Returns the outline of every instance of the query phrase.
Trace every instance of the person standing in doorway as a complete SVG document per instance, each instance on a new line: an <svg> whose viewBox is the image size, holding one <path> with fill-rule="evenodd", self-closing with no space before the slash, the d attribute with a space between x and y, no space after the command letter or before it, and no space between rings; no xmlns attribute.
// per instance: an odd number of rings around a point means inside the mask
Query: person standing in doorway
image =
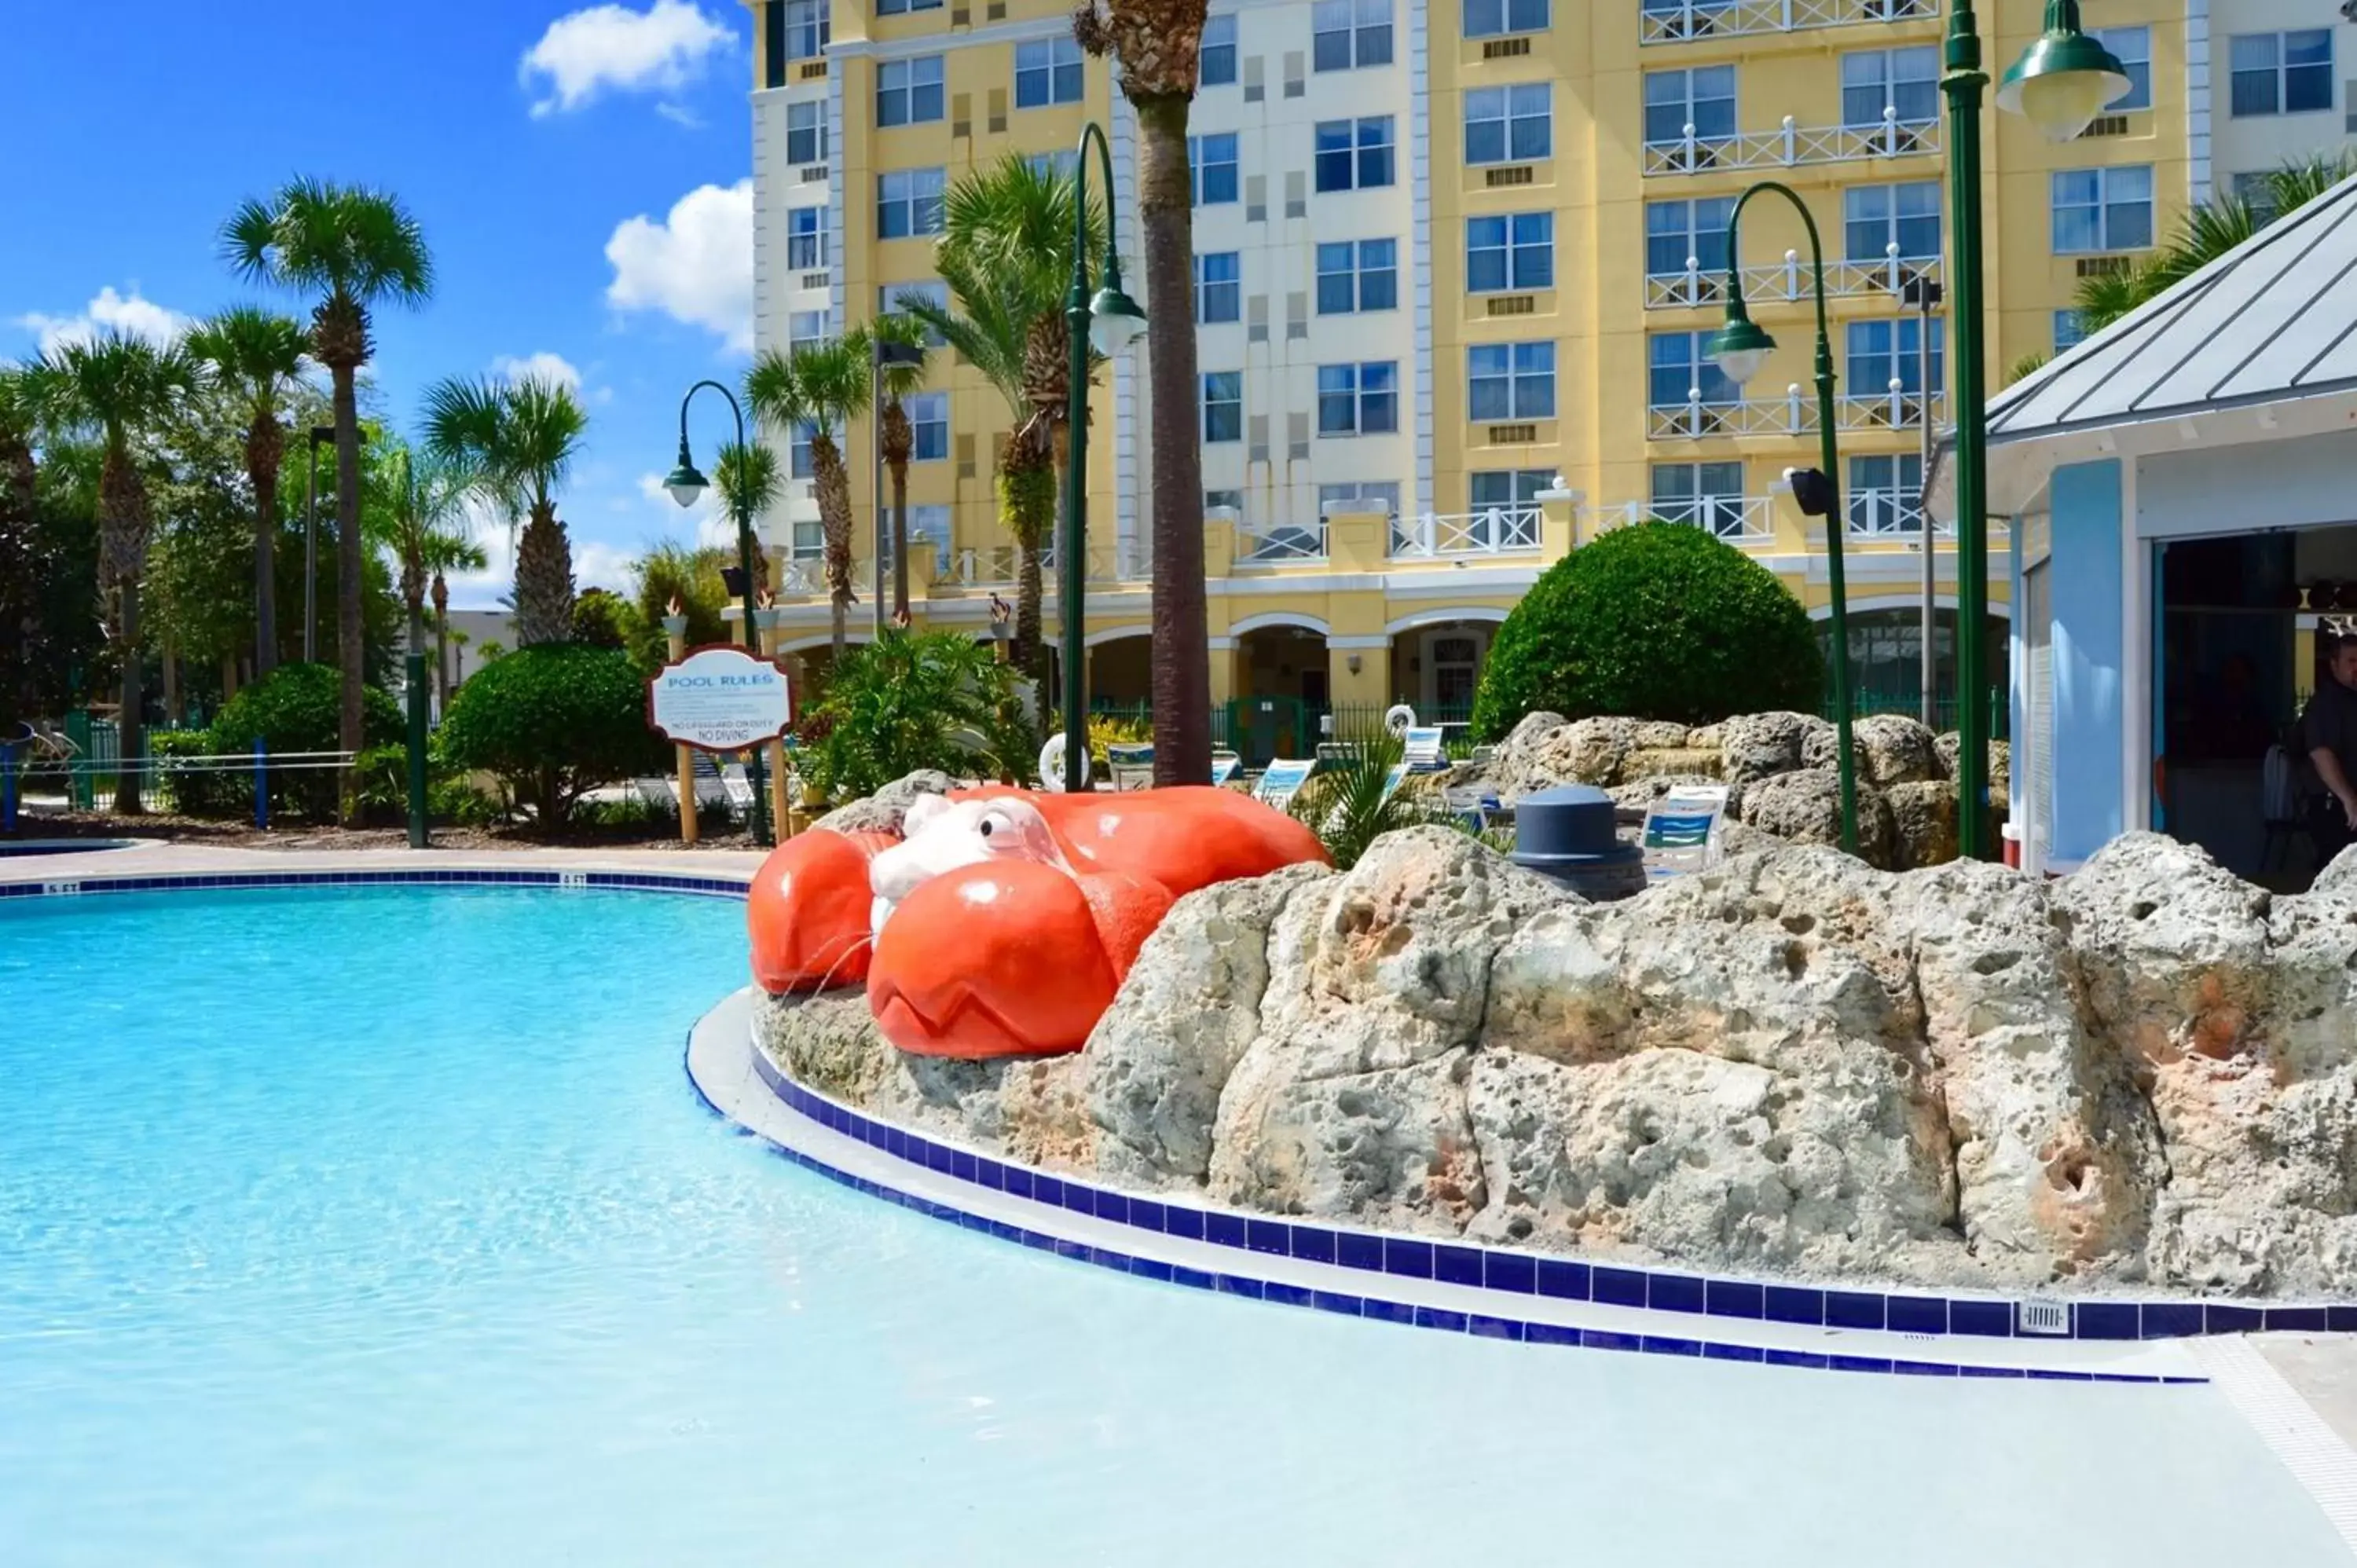
<svg viewBox="0 0 2357 1568"><path fill-rule="evenodd" d="M2320 682L2300 720L2300 742L2326 793L2310 802L2309 822L2320 871L2357 837L2357 635L2343 635L2335 641L2329 655L2328 679Z"/></svg>

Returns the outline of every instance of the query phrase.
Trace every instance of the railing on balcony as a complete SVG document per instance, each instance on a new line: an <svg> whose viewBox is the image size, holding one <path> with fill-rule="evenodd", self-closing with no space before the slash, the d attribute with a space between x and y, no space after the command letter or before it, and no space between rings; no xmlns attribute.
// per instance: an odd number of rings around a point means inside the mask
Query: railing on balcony
<svg viewBox="0 0 2357 1568"><path fill-rule="evenodd" d="M1682 500L1633 500L1586 510L1583 533L1602 532L1654 521L1703 528L1721 540L1738 545L1757 545L1774 539L1772 497L1708 496Z"/></svg>
<svg viewBox="0 0 2357 1568"><path fill-rule="evenodd" d="M1798 30L1934 16L1934 0L1641 0L1642 44L1675 43L1697 38Z"/></svg>
<svg viewBox="0 0 2357 1568"><path fill-rule="evenodd" d="M945 559L928 551L931 564L931 581L935 586L966 588L1013 587L1019 580L1022 552L1012 544L952 550ZM1100 583L1142 580L1148 575L1146 554L1141 548L1127 544L1107 544L1088 551L1087 581ZM1057 582L1058 553L1052 546L1042 551L1040 567L1046 589L1052 593Z"/></svg>
<svg viewBox="0 0 2357 1568"><path fill-rule="evenodd" d="M1840 261L1826 267L1825 288L1829 297L1895 295L1912 279L1939 277L1941 266L1938 257L1902 257L1894 241L1883 261ZM1726 269L1703 269L1697 258L1689 257L1684 271L1647 275L1647 309L1719 306L1725 302ZM1814 272L1796 251L1788 251L1781 263L1742 267L1739 277L1747 301L1802 302L1814 298Z"/></svg>
<svg viewBox="0 0 2357 1568"><path fill-rule="evenodd" d="M823 559L798 556L773 565L772 590L778 598L804 598L824 596L830 590ZM855 559L850 565L853 591L863 594L873 588L875 563L866 559Z"/></svg>
<svg viewBox="0 0 2357 1568"><path fill-rule="evenodd" d="M1867 160L1933 153L1940 149L1940 128L1937 120L1900 121L1895 108L1886 108L1881 121L1868 124L1803 127L1787 115L1777 131L1742 132L1722 136L1699 135L1691 123L1677 138L1646 143L1643 172L1652 176Z"/></svg>
<svg viewBox="0 0 2357 1568"><path fill-rule="evenodd" d="M1536 505L1491 508L1466 514L1428 514L1419 517L1392 519L1388 554L1396 559L1454 559L1535 552L1542 547L1541 510Z"/></svg>
<svg viewBox="0 0 2357 1568"><path fill-rule="evenodd" d="M1781 399L1706 402L1694 388L1684 403L1652 405L1648 412L1648 439L1658 440L1692 439L1714 436L1797 435L1813 432L1819 427L1815 397L1798 383L1792 383ZM1881 430L1920 427L1926 413L1926 399L1919 392L1907 392L1895 381L1885 392L1836 397L1835 405L1837 430ZM1934 421L1944 416L1944 398L1936 394L1929 400L1929 411Z"/></svg>
<svg viewBox="0 0 2357 1568"><path fill-rule="evenodd" d="M1257 526L1239 524L1236 538L1236 559L1240 564L1263 564L1324 561L1328 553L1327 525L1321 521L1312 525L1286 524Z"/></svg>
<svg viewBox="0 0 2357 1568"><path fill-rule="evenodd" d="M1886 487L1852 490L1844 499L1847 532L1851 536L1874 539L1919 537L1924 517L1917 491ZM1933 523L1934 537L1953 536L1953 521Z"/></svg>

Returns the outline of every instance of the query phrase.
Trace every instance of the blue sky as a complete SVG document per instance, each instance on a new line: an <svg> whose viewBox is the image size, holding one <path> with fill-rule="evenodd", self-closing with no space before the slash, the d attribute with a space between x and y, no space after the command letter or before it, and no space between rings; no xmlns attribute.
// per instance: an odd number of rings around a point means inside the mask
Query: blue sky
<svg viewBox="0 0 2357 1568"><path fill-rule="evenodd" d="M679 395L699 376L735 381L747 362L750 330L749 13L735 0L635 0L586 6L537 0L386 0L292 7L244 0L0 0L9 35L8 114L18 157L0 185L0 358L21 358L95 321L157 334L238 300L264 297L301 317L304 301L259 294L230 276L217 256L217 229L237 202L300 173L393 189L422 221L439 270L435 299L421 311L381 314L373 373L382 406L407 429L430 382L532 360L578 377L592 420L585 458L561 499L581 582L621 585L620 565L654 538L694 536L700 525L650 484L673 460ZM453 588L456 602L489 607L505 587L504 539L492 530L493 573ZM705 461L727 430L725 405L700 398L692 429Z"/></svg>

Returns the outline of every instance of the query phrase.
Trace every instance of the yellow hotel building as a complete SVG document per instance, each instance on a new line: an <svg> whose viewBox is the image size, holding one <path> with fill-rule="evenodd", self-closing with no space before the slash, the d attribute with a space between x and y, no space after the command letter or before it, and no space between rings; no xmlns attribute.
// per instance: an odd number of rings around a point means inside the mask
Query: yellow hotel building
<svg viewBox="0 0 2357 1568"><path fill-rule="evenodd" d="M1775 487L1784 468L1817 462L1808 244L1790 207L1765 199L1746 209L1739 258L1753 314L1781 346L1749 388L1731 387L1701 352L1721 315L1727 209L1750 182L1781 179L1804 198L1824 244L1849 542L1849 594L1861 690L1913 693L1921 572L1916 493L1926 419L1943 421L1943 314L1923 317L1901 290L1943 274L1942 7L1928 0L1214 0L1194 119L1198 321L1214 693L1243 732L1330 704L1409 703L1432 718L1461 717L1493 628L1545 565L1600 531L1652 515L1707 527L1771 569L1820 617L1826 604L1823 545ZM1125 252L1135 256L1135 122L1102 63L1072 46L1065 0L770 0L754 5L757 340L764 350L839 332L903 290L932 287L929 237L945 185L1008 154L1069 158L1087 118L1109 131ZM2087 0L2086 22L2131 68L2136 87L2078 143L2047 145L2026 122L1986 111L1989 372L2069 340L2068 298L2083 272L2118 264L2167 232L2194 186L2189 104L2206 100L2207 16L2154 0ZM1013 553L996 520L989 456L1010 418L996 392L942 353L914 415L912 590L920 625L984 628L993 589L1012 597ZM1150 662L1144 344L1096 387L1090 459L1089 689L1097 700L1143 702ZM781 647L803 654L827 641L815 501L800 478L763 529L785 570ZM1986 59L2001 70L2040 27L2040 0L2003 0L1982 9ZM848 433L863 584L874 581L875 449L865 420ZM1953 604L1949 544L1936 540L1942 604Z"/></svg>

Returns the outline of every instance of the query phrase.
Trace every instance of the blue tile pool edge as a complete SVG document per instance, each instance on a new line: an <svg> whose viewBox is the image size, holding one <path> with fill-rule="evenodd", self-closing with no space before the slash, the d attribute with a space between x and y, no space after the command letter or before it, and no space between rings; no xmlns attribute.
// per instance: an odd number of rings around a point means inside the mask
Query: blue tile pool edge
<svg viewBox="0 0 2357 1568"><path fill-rule="evenodd" d="M241 891L307 886L535 886L565 891L633 891L744 899L748 882L722 875L681 875L564 868L415 867L340 871L316 869L283 872L164 873L145 875L104 874L0 883L0 900L43 898L66 899L111 894L205 891Z"/></svg>
<svg viewBox="0 0 2357 1568"><path fill-rule="evenodd" d="M800 1085L749 1040L745 1045L758 1077L774 1098L803 1119L864 1144L877 1157L971 1185L1049 1204L1101 1221L1233 1250L1242 1266L1254 1251L1422 1280L1437 1277L1417 1269L1438 1249L1480 1255L1486 1281L1480 1288L1503 1310L1518 1294L1602 1300L1585 1292L1494 1289L1486 1283L1488 1269L1502 1261L1505 1273L1546 1275L1548 1268L1645 1275L1577 1260L1504 1251L1426 1238L1332 1230L1114 1189L963 1149L858 1112ZM1117 1272L1171 1283L1377 1320L1523 1342L1899 1375L2179 1385L2206 1384L2207 1377L2005 1367L1838 1352L1804 1352L1620 1330L1583 1329L1494 1312L1460 1312L1392 1300L1364 1292L1330 1292L1254 1277L1251 1273L1193 1269L991 1219L842 1168L765 1133L752 1133L783 1158L832 1182L946 1223ZM1251 1245L1253 1221L1402 1250L1403 1267L1374 1263L1342 1264L1315 1255L1323 1243L1285 1253ZM1179 1215L1232 1220L1243 1230L1241 1240L1215 1240L1208 1225L1179 1228L1169 1222ZM1152 1227L1103 1210L1101 1199L1161 1211L1166 1223ZM1773 1283L1677 1274L1703 1290L1749 1287L1766 1293L1790 1288ZM953 1155L970 1161L971 1176L957 1175ZM1885 1293L1819 1291L1818 1295L1855 1294L1881 1299ZM734 1122L698 1090L715 1113ZM2047 1343L2069 1343L2074 1336L2052 1336Z"/></svg>

